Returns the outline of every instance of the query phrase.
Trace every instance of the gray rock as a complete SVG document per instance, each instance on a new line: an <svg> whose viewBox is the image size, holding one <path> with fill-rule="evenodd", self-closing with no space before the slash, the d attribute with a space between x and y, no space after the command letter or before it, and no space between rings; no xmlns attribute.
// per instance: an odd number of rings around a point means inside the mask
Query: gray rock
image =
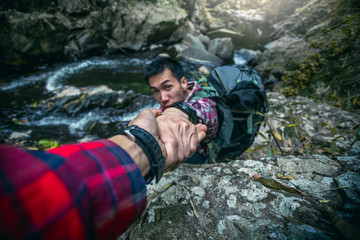
<svg viewBox="0 0 360 240"><path fill-rule="evenodd" d="M268 92L269 111L267 115L266 126L262 124L260 130L261 134L256 137L253 145L248 153L244 153L240 158L245 159L251 158L255 159L268 156L269 148L273 145L279 155L284 154L298 153L302 154L311 153L323 154L326 153L331 154L331 146L335 144L338 149L333 153L344 152L348 152L352 155L359 156L358 151L358 142L355 137L357 132L351 128L360 124L360 116L354 113L344 111L329 105L317 103L307 98L299 96L295 97L287 98L282 94L273 92ZM267 132L271 130L280 135L281 140L275 139L271 134L269 140ZM259 151L254 151L260 147L264 147Z"/></svg>
<svg viewBox="0 0 360 240"><path fill-rule="evenodd" d="M205 47L201 40L197 37L194 36L190 34L187 34L183 40L182 43L188 47L192 47L196 48L205 49Z"/></svg>
<svg viewBox="0 0 360 240"><path fill-rule="evenodd" d="M88 0L80 0L76 1L68 0L58 0L58 2L59 6L65 9L68 13L73 14L79 13L83 13L88 11L90 6Z"/></svg>
<svg viewBox="0 0 360 240"><path fill-rule="evenodd" d="M221 28L222 29L219 29L208 32L207 33L206 35L210 37L211 39L216 38L225 38L229 37L233 39L234 41L240 39L241 39L245 36L243 34L233 31L233 30Z"/></svg>
<svg viewBox="0 0 360 240"><path fill-rule="evenodd" d="M16 131L12 132L9 138L10 139L14 140L15 139L26 139L30 137L31 131L30 129L30 131L22 132L18 132Z"/></svg>
<svg viewBox="0 0 360 240"><path fill-rule="evenodd" d="M340 175L335 178L335 180L339 186L340 187L344 187L343 190L345 194L350 200L352 202L357 203L355 204L360 204L360 184L359 186L360 180L360 174L358 173L351 172L347 172L345 173Z"/></svg>
<svg viewBox="0 0 360 240"><path fill-rule="evenodd" d="M169 173L157 184L148 184L148 192L150 205L143 217L128 230L120 239L152 239L160 235L165 239L314 239L334 239L334 228L323 214L324 203L319 200L329 200L332 206L340 209L346 206L352 212L360 206L358 199L359 189L355 183L360 181L358 173L341 173L341 165L330 159L322 156L306 157L289 156L273 159L233 161L228 163L197 165L184 164L174 171ZM267 181L271 180L296 191L291 192L268 186L262 182L254 180L253 174L261 174ZM335 183L350 184L352 188L346 188L348 199L341 197L342 189L334 189ZM295 176L292 180L279 179L275 176L280 172Z"/></svg>
<svg viewBox="0 0 360 240"><path fill-rule="evenodd" d="M291 62L299 63L305 60L309 56L313 54L318 52L320 50L312 48L310 44L302 38L297 36L285 35L278 39L269 43L265 46L266 50L264 51L262 56L257 59L258 64L257 69L260 71L270 70L273 72L284 72L286 63Z"/></svg>
<svg viewBox="0 0 360 240"><path fill-rule="evenodd" d="M178 57L185 60L195 64L210 66L214 67L215 66L220 66L223 62L223 60L207 51L203 49L195 48L187 48L183 50L183 51L179 53L177 57Z"/></svg>
<svg viewBox="0 0 360 240"><path fill-rule="evenodd" d="M213 54L217 56L222 59L227 60L232 60L234 52L234 46L232 42L232 39L228 37L229 38L216 38L211 40L208 47L208 51Z"/></svg>

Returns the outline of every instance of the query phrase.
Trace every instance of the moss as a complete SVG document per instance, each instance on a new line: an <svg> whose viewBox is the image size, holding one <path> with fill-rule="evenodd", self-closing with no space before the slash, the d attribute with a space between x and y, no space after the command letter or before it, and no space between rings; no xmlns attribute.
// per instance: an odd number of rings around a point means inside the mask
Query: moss
<svg viewBox="0 0 360 240"><path fill-rule="evenodd" d="M293 63L292 66L293 70L286 71L282 78L284 85L282 89L282 93L287 96L294 96L299 94L299 91L307 87L311 81L311 77L318 73L326 61L325 59L321 57L319 53L314 54L309 56L302 62L298 64Z"/></svg>

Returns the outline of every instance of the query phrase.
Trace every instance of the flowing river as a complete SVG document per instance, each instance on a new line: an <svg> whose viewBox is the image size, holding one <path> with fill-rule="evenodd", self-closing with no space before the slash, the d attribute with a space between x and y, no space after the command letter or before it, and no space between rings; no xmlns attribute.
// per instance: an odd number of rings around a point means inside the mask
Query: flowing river
<svg viewBox="0 0 360 240"><path fill-rule="evenodd" d="M37 141L44 139L52 139L60 143L72 142L89 140L112 135L113 131L119 125L124 126L142 110L151 107L158 107L157 103L150 97L150 92L144 77L145 70L151 61L160 52L153 51L144 53L136 53L125 56L110 56L94 57L76 62L59 64L52 66L40 67L30 74L1 80L0 93L0 136L2 141L13 142L31 146ZM57 111L47 113L35 107L40 103L51 98L61 90L70 86L80 89L89 86L98 87L105 85L116 92L122 90L126 93L131 90L142 97L142 103L135 103L131 110L122 111L121 114L114 114L114 111L108 111L97 107L76 115L62 114ZM246 50L236 50L234 54L234 63L245 64L251 57ZM198 68L182 61L186 73ZM98 127L89 132L89 126L95 125L100 126L115 125L111 128Z"/></svg>

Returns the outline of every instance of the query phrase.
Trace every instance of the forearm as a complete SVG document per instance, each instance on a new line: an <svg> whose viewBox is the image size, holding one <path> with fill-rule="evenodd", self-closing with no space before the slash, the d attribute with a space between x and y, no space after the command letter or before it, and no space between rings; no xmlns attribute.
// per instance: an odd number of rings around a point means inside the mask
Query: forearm
<svg viewBox="0 0 360 240"><path fill-rule="evenodd" d="M150 169L150 164L147 156L143 150L139 145L134 142L131 141L127 136L123 135L117 135L110 138L108 139L111 141L120 146L127 152L137 165L139 168L141 172L143 177L144 177L149 173Z"/></svg>
<svg viewBox="0 0 360 240"><path fill-rule="evenodd" d="M136 218L140 216L146 205L146 186L139 168L124 150L114 143L107 140L98 141L80 144L68 145L53 149L48 152L28 151L14 147L0 147L0 169L4 176L0 181L0 185L9 187L0 189L1 203L7 203L0 205L0 234L12 238L26 239L35 236L46 238L80 239L89 238L90 234L100 239L116 238L120 234L125 231ZM15 221L8 221L9 217Z"/></svg>

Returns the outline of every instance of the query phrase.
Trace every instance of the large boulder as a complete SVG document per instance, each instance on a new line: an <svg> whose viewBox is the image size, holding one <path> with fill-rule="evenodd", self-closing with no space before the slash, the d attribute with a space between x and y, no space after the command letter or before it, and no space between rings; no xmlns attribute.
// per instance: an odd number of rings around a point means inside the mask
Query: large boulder
<svg viewBox="0 0 360 240"><path fill-rule="evenodd" d="M213 54L224 60L231 61L233 57L234 51L234 46L231 38L216 38L211 40L208 47L208 51Z"/></svg>
<svg viewBox="0 0 360 240"><path fill-rule="evenodd" d="M131 7L131 9L126 11L120 10L117 16L115 24L111 34L113 46L117 46L119 48L129 48L135 50L140 50L144 45L149 44L162 42L166 39L173 42L178 41L184 37L184 35L178 34L177 30L182 28L186 22L186 12L177 5L171 5L169 4L164 6L159 3L155 4L151 4L148 2L136 2L134 6Z"/></svg>
<svg viewBox="0 0 360 240"><path fill-rule="evenodd" d="M204 44L199 37L195 37L195 36L191 34L187 34L182 41L183 42L181 43L187 47L191 47L203 49L207 49L206 48Z"/></svg>
<svg viewBox="0 0 360 240"><path fill-rule="evenodd" d="M164 239L339 239L343 238L356 239L360 231L355 226L360 205L357 196L360 192L357 182L359 181L359 171L354 172L345 169L335 160L322 156L314 156L298 157L292 156L254 160L234 161L227 163L203 165L192 165L184 164L176 170L164 176L162 180L157 184L148 185L148 206L143 217L132 226L120 239L154 239L160 237ZM360 166L360 160L358 156L354 161L355 165ZM346 194L350 198L344 198L342 194Z"/></svg>
<svg viewBox="0 0 360 240"><path fill-rule="evenodd" d="M154 44L179 42L193 26L189 19L189 13L176 1L137 1L133 2L109 0L90 1L86 0L76 1L60 0L56 6L52 6L42 12L27 10L23 12L18 11L19 1L14 2L13 10L0 11L0 18L2 22L0 29L0 35L2 39L0 46L1 53L0 58L0 66L5 69L16 66L20 67L37 65L43 63L49 63L66 59L81 58L96 54L103 54L105 50L116 51L124 51L128 49L137 51ZM188 4L195 4L189 0ZM197 11L202 11L199 6Z"/></svg>
<svg viewBox="0 0 360 240"><path fill-rule="evenodd" d="M223 60L213 54L204 49L191 47L185 49L179 53L177 57L184 60L195 64L209 66L209 67L213 67L222 65L223 61Z"/></svg>
<svg viewBox="0 0 360 240"><path fill-rule="evenodd" d="M4 36L0 44L2 54L1 55L1 62L9 62L15 65L25 64L29 61L40 61L34 58L37 57L45 57L54 54L62 53L66 39L67 41L68 30L62 20L56 14L36 13L6 12L2 12L0 16L3 22L2 29L1 27L0 35Z"/></svg>
<svg viewBox="0 0 360 240"><path fill-rule="evenodd" d="M265 45L265 50L262 55L259 55L257 60L255 60L257 64L256 68L261 72L265 72L266 71L280 74L284 74L286 70L287 63L291 62L297 64L301 63L309 57L319 52L319 49L312 48L311 44L301 37L290 35L286 35Z"/></svg>

